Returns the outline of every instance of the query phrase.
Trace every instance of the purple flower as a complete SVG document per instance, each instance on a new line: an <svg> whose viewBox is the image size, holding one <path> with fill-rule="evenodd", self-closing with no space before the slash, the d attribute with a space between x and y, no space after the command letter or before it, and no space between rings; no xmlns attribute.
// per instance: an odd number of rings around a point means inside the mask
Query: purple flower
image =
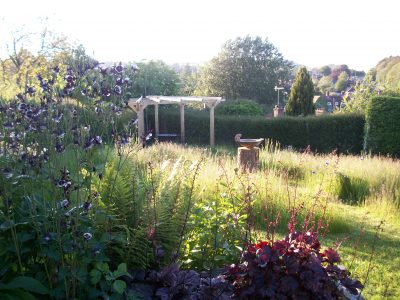
<svg viewBox="0 0 400 300"><path fill-rule="evenodd" d="M105 76L106 75L107 75L108 68L104 68L104 69L100 67L99 67L101 74Z"/></svg>
<svg viewBox="0 0 400 300"><path fill-rule="evenodd" d="M68 83L72 83L74 80L74 76L72 75L67 74L64 78L66 82L67 81Z"/></svg>
<svg viewBox="0 0 400 300"><path fill-rule="evenodd" d="M95 143L99 145L100 144L102 144L102 138L100 136L96 136L94 139Z"/></svg>
<svg viewBox="0 0 400 300"><path fill-rule="evenodd" d="M121 86L117 85L114 87L114 91L116 93L114 94L121 95L122 91L122 90Z"/></svg>
<svg viewBox="0 0 400 300"><path fill-rule="evenodd" d="M120 76L118 79L117 77L116 84L117 85L121 86L124 82L124 81Z"/></svg>
<svg viewBox="0 0 400 300"><path fill-rule="evenodd" d="M63 199L63 200L59 202L59 207L64 208L64 209L68 208L68 207L70 203L68 199Z"/></svg>
<svg viewBox="0 0 400 300"><path fill-rule="evenodd" d="M28 87L28 88L26 93L30 95L31 96L33 96L35 94L35 90L33 86L32 86Z"/></svg>
<svg viewBox="0 0 400 300"><path fill-rule="evenodd" d="M60 153L64 152L65 148L66 147L62 144L58 142L57 141L55 148L56 152Z"/></svg>
<svg viewBox="0 0 400 300"><path fill-rule="evenodd" d="M101 92L102 96L107 97L111 96L111 93L109 88L107 88L103 87L101 90Z"/></svg>
<svg viewBox="0 0 400 300"><path fill-rule="evenodd" d="M87 211L91 209L93 205L92 206L92 202L88 201L83 204L83 209Z"/></svg>
<svg viewBox="0 0 400 300"><path fill-rule="evenodd" d="M121 66L121 62L119 65L115 67L115 71L118 73L122 73L123 69L124 69L122 65Z"/></svg>
<svg viewBox="0 0 400 300"><path fill-rule="evenodd" d="M13 130L14 128L14 124L12 122L8 121L4 123L3 124L4 129L9 130Z"/></svg>
<svg viewBox="0 0 400 300"><path fill-rule="evenodd" d="M58 65L54 67L53 67L52 71L54 72L52 73L58 74L60 70Z"/></svg>
<svg viewBox="0 0 400 300"><path fill-rule="evenodd" d="M83 234L83 237L85 241L90 241L88 240L92 239L92 234L88 232L87 232Z"/></svg>

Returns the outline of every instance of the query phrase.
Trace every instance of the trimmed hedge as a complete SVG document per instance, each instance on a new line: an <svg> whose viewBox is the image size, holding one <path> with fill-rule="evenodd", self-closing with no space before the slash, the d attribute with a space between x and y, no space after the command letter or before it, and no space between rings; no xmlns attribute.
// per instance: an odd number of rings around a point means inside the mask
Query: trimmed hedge
<svg viewBox="0 0 400 300"><path fill-rule="evenodd" d="M373 98L372 98L368 104L366 112L366 120L367 124L366 128L366 149L373 153L390 154L399 157L400 155L400 97L378 96Z"/></svg>
<svg viewBox="0 0 400 300"><path fill-rule="evenodd" d="M359 153L362 151L365 121L364 116L357 114L339 114L317 117L288 117L268 119L261 117L246 117L216 116L215 121L216 144L234 145L234 135L240 132L244 138L267 138L278 142L283 146L291 146L297 149L305 149L309 144L313 151L328 153L336 149L341 152L346 153ZM185 110L185 136L188 143L204 145L209 144L209 115L207 111L197 111ZM180 130L179 117L179 112L175 110L164 110L160 115L160 133L175 133L179 134ZM154 115L150 112L148 115L149 120L148 124L154 124Z"/></svg>

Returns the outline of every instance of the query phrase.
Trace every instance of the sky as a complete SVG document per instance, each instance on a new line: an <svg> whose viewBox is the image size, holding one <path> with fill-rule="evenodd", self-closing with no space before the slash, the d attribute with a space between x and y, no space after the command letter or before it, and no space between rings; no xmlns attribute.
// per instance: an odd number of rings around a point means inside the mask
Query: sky
<svg viewBox="0 0 400 300"><path fill-rule="evenodd" d="M347 64L350 68L367 71L385 57L400 55L400 3L396 0L365 1L339 0L332 1L320 0L260 0L229 0L132 0L128 1L54 0L3 0L0 4L0 57L6 57L6 47L16 30L23 28L27 31L39 31L46 26L55 33L66 35L71 42L84 45L88 52L100 61L111 61L136 62L159 59L169 63L182 63L200 64L205 63L218 54L222 46L227 40L248 35L266 38L277 47L286 59L311 67L318 67L328 64Z"/></svg>

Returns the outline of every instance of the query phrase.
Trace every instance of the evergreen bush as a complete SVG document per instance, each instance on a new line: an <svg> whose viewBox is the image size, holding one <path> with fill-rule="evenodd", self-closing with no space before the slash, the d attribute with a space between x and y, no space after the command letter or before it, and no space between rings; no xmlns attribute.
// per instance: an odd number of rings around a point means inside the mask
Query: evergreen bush
<svg viewBox="0 0 400 300"><path fill-rule="evenodd" d="M366 150L370 151L374 153L389 154L396 156L400 156L400 97L377 96L377 97L372 98L367 107L366 116Z"/></svg>

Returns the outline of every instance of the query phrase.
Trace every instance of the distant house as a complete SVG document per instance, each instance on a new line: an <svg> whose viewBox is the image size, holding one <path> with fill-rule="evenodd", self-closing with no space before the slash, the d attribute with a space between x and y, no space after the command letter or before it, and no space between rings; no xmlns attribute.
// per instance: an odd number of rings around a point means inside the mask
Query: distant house
<svg viewBox="0 0 400 300"><path fill-rule="evenodd" d="M348 97L353 94L354 94L355 90L354 86L350 86L352 87L347 88L345 92L344 91L344 96L347 97Z"/></svg>
<svg viewBox="0 0 400 300"><path fill-rule="evenodd" d="M314 96L313 100L314 106L315 104L316 109L322 109L330 113L334 111L335 110L340 110L342 104L343 98L343 93L328 92L324 95Z"/></svg>

